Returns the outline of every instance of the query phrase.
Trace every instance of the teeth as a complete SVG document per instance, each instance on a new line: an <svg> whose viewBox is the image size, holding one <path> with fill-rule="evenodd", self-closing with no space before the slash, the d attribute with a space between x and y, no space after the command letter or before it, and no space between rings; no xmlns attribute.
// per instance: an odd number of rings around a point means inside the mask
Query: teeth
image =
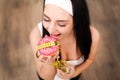
<svg viewBox="0 0 120 80"><path fill-rule="evenodd" d="M59 36L61 34L51 34L51 36Z"/></svg>

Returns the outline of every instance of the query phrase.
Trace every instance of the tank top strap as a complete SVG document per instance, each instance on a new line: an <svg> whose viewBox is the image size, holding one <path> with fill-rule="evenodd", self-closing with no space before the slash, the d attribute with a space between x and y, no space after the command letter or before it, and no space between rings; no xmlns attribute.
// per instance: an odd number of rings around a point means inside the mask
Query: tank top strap
<svg viewBox="0 0 120 80"><path fill-rule="evenodd" d="M38 24L38 28L42 37L44 37L46 35L50 36L49 32L46 30L42 24L42 22L41 22L39 23Z"/></svg>
<svg viewBox="0 0 120 80"><path fill-rule="evenodd" d="M43 33L42 22L39 22L38 24L38 28L40 32L41 36L43 36Z"/></svg>

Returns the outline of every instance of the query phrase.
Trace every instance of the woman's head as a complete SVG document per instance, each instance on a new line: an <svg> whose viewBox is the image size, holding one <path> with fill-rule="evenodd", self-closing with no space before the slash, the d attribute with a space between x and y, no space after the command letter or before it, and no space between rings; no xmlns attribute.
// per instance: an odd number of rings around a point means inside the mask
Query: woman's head
<svg viewBox="0 0 120 80"><path fill-rule="evenodd" d="M61 40L65 40L66 38L71 37L72 34L72 37L74 33L73 30L73 19L71 15L63 9L55 5L47 4L46 5L44 9L43 18L43 24L46 29L47 29L51 36L58 38Z"/></svg>
<svg viewBox="0 0 120 80"><path fill-rule="evenodd" d="M63 41L67 41L68 38L74 38L73 22L72 11L72 7L70 8L66 7L66 6L65 1L67 1L66 3L68 3L68 5L71 4L69 0L59 0L60 1L52 0L46 0L44 9L43 18L43 24L44 26L50 34L52 36L58 38ZM60 4L63 3L62 5Z"/></svg>
<svg viewBox="0 0 120 80"><path fill-rule="evenodd" d="M49 30L50 27L54 30L53 31L55 30L51 27L52 25L56 27L58 28L56 29L54 33L58 35L59 35L59 33L64 34L66 34L66 39L69 36L74 36L76 41L77 46L85 57L86 60L88 57L88 55L90 51L91 41L90 24L88 9L87 5L85 0L46 0L45 2L44 9L43 25L48 29L48 32L52 33ZM52 20L57 22L57 20L68 20L68 23L64 22L60 24L58 23L59 28L58 26L52 24L50 25L51 24L46 24L46 22L44 22L45 21L44 18L45 18L47 22L47 18L48 20L48 21L52 19ZM60 25L64 26L65 25L68 27L60 27ZM55 23L54 21L53 23ZM65 37L64 35L63 37ZM57 32L58 31L58 34ZM67 31L67 34L66 33Z"/></svg>

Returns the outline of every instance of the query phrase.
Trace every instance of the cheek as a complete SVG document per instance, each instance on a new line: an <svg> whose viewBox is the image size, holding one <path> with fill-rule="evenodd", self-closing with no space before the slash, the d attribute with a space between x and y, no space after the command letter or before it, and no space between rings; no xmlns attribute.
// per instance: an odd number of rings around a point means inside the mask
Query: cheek
<svg viewBox="0 0 120 80"><path fill-rule="evenodd" d="M73 31L73 26L71 24L67 26L66 29L66 33L71 34Z"/></svg>
<svg viewBox="0 0 120 80"><path fill-rule="evenodd" d="M69 35L73 33L73 28L69 26L67 26L61 29L58 30L61 32L61 34L65 35Z"/></svg>

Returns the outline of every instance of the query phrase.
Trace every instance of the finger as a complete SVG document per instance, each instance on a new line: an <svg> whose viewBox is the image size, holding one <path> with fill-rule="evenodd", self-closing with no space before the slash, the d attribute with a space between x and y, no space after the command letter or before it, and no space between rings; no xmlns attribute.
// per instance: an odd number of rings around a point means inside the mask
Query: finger
<svg viewBox="0 0 120 80"><path fill-rule="evenodd" d="M57 75L61 78L63 78L63 76L61 72L61 70L57 69Z"/></svg>
<svg viewBox="0 0 120 80"><path fill-rule="evenodd" d="M38 51L37 50L35 54L37 59L38 58L39 58L40 55Z"/></svg>
<svg viewBox="0 0 120 80"><path fill-rule="evenodd" d="M53 60L54 59L58 58L59 54L59 51L53 56Z"/></svg>
<svg viewBox="0 0 120 80"><path fill-rule="evenodd" d="M40 55L38 59L39 62L44 62L44 56L42 55Z"/></svg>
<svg viewBox="0 0 120 80"><path fill-rule="evenodd" d="M75 70L74 66L67 64L65 64L67 72L67 74L72 74Z"/></svg>
<svg viewBox="0 0 120 80"><path fill-rule="evenodd" d="M65 80L68 79L68 74L65 73L58 69L57 70L57 75L61 78Z"/></svg>
<svg viewBox="0 0 120 80"><path fill-rule="evenodd" d="M66 63L65 66L70 69L74 69L74 66L71 65Z"/></svg>
<svg viewBox="0 0 120 80"><path fill-rule="evenodd" d="M40 55L39 60L41 61L43 57L43 55Z"/></svg>
<svg viewBox="0 0 120 80"><path fill-rule="evenodd" d="M43 56L43 60L42 58L43 62L48 62L51 57L49 56Z"/></svg>
<svg viewBox="0 0 120 80"><path fill-rule="evenodd" d="M48 62L51 58L51 56L48 56L45 62Z"/></svg>
<svg viewBox="0 0 120 80"><path fill-rule="evenodd" d="M48 57L47 57L43 55L41 55L39 59L41 62L47 62Z"/></svg>

